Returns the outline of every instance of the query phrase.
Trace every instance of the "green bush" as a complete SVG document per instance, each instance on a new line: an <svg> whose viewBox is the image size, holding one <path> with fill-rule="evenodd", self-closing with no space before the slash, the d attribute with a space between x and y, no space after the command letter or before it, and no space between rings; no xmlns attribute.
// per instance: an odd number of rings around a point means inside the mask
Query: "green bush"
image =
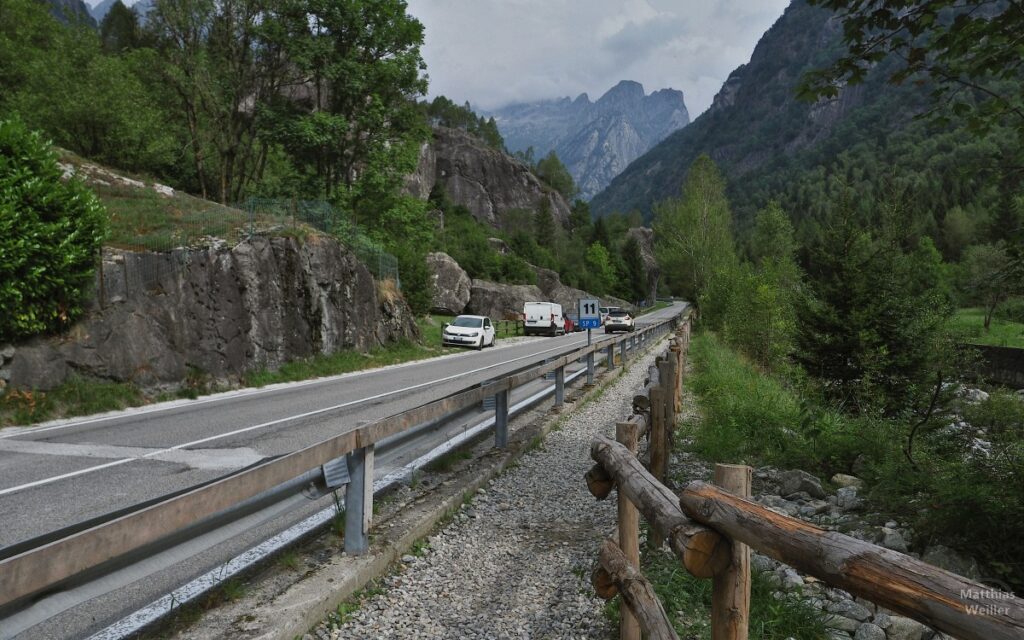
<svg viewBox="0 0 1024 640"><path fill-rule="evenodd" d="M20 121L1 121L0 126L0 306L4 311L0 316L0 342L11 341L42 333L58 331L70 325L82 312L82 300L91 280L98 252L105 234L106 214L96 197L79 182L71 180L64 183L56 154L39 134L29 131Z"/></svg>
<svg viewBox="0 0 1024 640"><path fill-rule="evenodd" d="M996 317L1012 322L1024 323L1024 297L1011 297L998 307L995 313Z"/></svg>

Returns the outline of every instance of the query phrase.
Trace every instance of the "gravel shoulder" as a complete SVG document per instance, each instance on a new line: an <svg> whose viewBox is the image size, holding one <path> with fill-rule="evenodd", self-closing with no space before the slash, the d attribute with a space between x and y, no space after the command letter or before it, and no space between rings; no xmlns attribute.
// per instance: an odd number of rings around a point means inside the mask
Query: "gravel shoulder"
<svg viewBox="0 0 1024 640"><path fill-rule="evenodd" d="M404 555L395 571L382 579L372 595L364 596L358 608L343 617L332 615L309 634L311 638L573 638L611 637L614 631L603 614L604 603L594 595L588 579L599 541L615 528L615 502L596 502L587 490L582 476L591 465L589 453L591 439L597 434L613 434L615 421L625 418L632 398L663 343L658 344L611 381L598 395L565 413L543 441L459 508L449 523L431 535L415 554Z"/></svg>

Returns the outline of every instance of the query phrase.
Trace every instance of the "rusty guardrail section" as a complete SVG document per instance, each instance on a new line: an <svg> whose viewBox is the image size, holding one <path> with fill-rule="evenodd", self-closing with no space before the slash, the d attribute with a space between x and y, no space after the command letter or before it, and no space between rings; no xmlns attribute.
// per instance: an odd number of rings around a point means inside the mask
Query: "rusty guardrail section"
<svg viewBox="0 0 1024 640"><path fill-rule="evenodd" d="M620 637L624 640L639 640L641 632L650 639L678 639L652 587L639 570L639 513L650 523L650 541L657 548L666 539L683 566L694 576L712 579L712 639L745 640L748 634L750 597L750 548L857 596L963 640L1024 640L1024 600L894 551L779 514L750 500L750 467L735 465L715 465L715 485L697 481L687 484L678 495L665 484L666 441L656 433L670 434L674 424L673 409L678 409L690 326L688 316L678 330L674 343L650 375L643 394L633 399L634 416L617 425L615 440L600 435L592 441L591 456L598 463L585 475L589 490L600 500L618 488L618 540L606 540L601 546L592 582L598 595L606 599L622 595ZM640 435L649 434L649 470L636 458ZM665 427L659 427L660 415L668 418Z"/></svg>
<svg viewBox="0 0 1024 640"><path fill-rule="evenodd" d="M552 360L464 390L398 414L391 415L197 489L0 561L0 608L12 607L87 571L101 570L122 556L156 543L184 528L229 509L272 488L342 457L346 460L351 480L346 488L345 551L351 554L364 553L368 546L368 533L372 517L373 451L376 443L387 437L480 403L485 397L496 397L495 446L507 446L508 391L554 371L556 375L555 404L560 404L564 395L564 369L568 364L586 358L589 383L593 381L596 352L606 351L608 367L614 367L616 345L624 360L627 348L636 349L667 333L679 323L679 315L653 325L594 344L577 348ZM319 418L327 420L341 415L343 409L324 411Z"/></svg>

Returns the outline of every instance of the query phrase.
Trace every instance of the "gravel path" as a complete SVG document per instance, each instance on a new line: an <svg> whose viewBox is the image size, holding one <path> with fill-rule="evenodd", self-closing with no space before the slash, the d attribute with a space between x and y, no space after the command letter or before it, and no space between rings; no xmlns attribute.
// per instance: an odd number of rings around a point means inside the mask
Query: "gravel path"
<svg viewBox="0 0 1024 640"><path fill-rule="evenodd" d="M621 377L611 383L600 397L564 418L561 428L548 434L542 447L525 455L518 465L490 483L441 530L432 536L421 557L405 556L400 570L383 579L383 592L367 599L341 628L327 621L312 633L320 638L611 638L614 632L603 613L604 602L594 596L588 581L599 540L614 529L615 501L596 502L588 492L582 476L592 464L589 454L590 441L596 433L614 434L614 423L627 415L632 399L655 355L665 348L661 342Z"/></svg>

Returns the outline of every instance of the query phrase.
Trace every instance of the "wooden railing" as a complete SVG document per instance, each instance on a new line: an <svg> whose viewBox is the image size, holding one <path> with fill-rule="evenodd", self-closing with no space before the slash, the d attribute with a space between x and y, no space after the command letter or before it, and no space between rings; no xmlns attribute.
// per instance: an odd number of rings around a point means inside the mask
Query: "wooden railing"
<svg viewBox="0 0 1024 640"><path fill-rule="evenodd" d="M688 319L679 327L670 347L651 370L642 395L634 397L632 417L616 425L616 439L599 436L592 441L591 455L597 464L586 473L587 487L596 498L604 499L617 487L618 519L616 535L602 544L591 580L598 595L606 599L621 595L620 638L628 640L678 638L649 581L639 571L639 514L650 524L649 541L658 548L665 540L684 568L696 577L713 579L711 621L713 639L745 640L748 631L750 602L750 548L787 564L826 583L963 640L1024 640L1024 600L930 565L912 557L776 513L750 500L750 467L735 465L716 465L714 484L692 481L677 494L666 485L666 464L674 419L679 407L690 325ZM641 437L648 436L648 468L637 457Z"/></svg>

